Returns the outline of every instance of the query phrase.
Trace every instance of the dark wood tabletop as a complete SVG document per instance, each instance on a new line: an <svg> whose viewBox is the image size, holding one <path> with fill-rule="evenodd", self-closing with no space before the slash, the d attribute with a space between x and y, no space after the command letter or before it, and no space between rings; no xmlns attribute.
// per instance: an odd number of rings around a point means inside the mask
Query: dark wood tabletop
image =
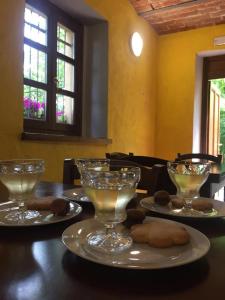
<svg viewBox="0 0 225 300"><path fill-rule="evenodd" d="M85 204L80 215L68 221L51 225L21 228L0 228L0 300L53 300L94 299L98 300L125 299L163 299L167 300L174 299L184 300L197 299L211 299L218 296L223 300L225 293L225 282L224 278L225 262L225 218L198 221L179 219L178 221L185 223L203 232L210 239L211 247L207 255L199 260L190 264L174 268L158 270L128 270L109 267L90 262L80 258L66 249L61 240L62 233L68 226L82 219L93 216L94 210L90 204ZM64 189L73 187L60 184L46 183L39 183L36 192L38 196L51 195L61 195Z"/></svg>

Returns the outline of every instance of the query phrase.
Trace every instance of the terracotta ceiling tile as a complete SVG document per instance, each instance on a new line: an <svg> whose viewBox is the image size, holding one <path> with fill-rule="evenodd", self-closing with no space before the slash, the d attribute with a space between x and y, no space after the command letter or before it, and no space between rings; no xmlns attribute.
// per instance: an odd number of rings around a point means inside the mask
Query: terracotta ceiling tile
<svg viewBox="0 0 225 300"><path fill-rule="evenodd" d="M153 27L160 34L170 33L185 30L207 26L219 24L225 24L225 0L129 0L134 7L139 15L146 19Z"/></svg>

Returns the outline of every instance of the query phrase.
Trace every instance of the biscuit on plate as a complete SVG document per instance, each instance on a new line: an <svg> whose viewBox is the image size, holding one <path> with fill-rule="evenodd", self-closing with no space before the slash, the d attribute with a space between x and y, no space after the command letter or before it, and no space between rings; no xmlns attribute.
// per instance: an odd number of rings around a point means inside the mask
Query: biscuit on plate
<svg viewBox="0 0 225 300"><path fill-rule="evenodd" d="M190 240L190 236L186 229L178 224L156 221L151 221L150 223L140 224L135 225L131 227L131 236L135 242L142 243L148 243L150 246L160 248L165 248L174 246L187 244Z"/></svg>
<svg viewBox="0 0 225 300"><path fill-rule="evenodd" d="M208 199L197 199L192 201L192 207L194 210L203 211L211 211L213 209L213 205L212 201L211 201Z"/></svg>

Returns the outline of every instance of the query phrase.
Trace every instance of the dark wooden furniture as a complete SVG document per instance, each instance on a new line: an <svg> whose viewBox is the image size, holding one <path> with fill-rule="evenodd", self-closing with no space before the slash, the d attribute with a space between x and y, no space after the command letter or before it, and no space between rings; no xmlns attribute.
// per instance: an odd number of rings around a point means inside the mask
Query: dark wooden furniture
<svg viewBox="0 0 225 300"><path fill-rule="evenodd" d="M225 186L225 163L223 164L213 164L208 178L207 180L200 190L200 196L206 197L213 198L216 192ZM171 194L176 194L176 188L169 177L166 165L159 165L154 169L159 173L157 174L158 178L156 186L152 185L156 187L149 193L152 194L156 191L161 190L167 190ZM74 180L81 178L77 168L75 164L75 159L65 159L63 169L63 184L74 184ZM122 160L118 160L118 164ZM147 164L143 166L148 167ZM122 162L125 163L125 160Z"/></svg>
<svg viewBox="0 0 225 300"><path fill-rule="evenodd" d="M185 154L177 153L177 157L176 159L177 161L181 160L198 159L205 160L219 164L221 163L222 159L222 155L215 156L213 155L202 153L189 153Z"/></svg>
<svg viewBox="0 0 225 300"><path fill-rule="evenodd" d="M224 275L222 270L225 269L224 239L225 233L225 219L203 220L199 221L183 219L182 221L206 234L210 240L211 247L207 255L199 260L187 265L169 269L141 271L112 268L90 262L82 259L67 250L61 241L62 232L71 224L88 217L93 216L93 208L84 206L82 214L69 221L61 223L45 226L21 228L8 228L0 227L0 287L0 300L70 300L75 299L90 300L118 300L122 299L137 300L189 300L210 299L225 294ZM37 195L60 195L64 189L72 188L70 185L65 186L61 184L42 183L37 186ZM2 201L6 199L1 197Z"/></svg>
<svg viewBox="0 0 225 300"><path fill-rule="evenodd" d="M137 187L139 189L146 191L149 196L154 195L154 194L158 189L158 187L159 177L162 171L160 166L154 166L150 168L149 168L128 160L122 160L110 159L110 166L111 168L122 165L129 166L134 166L139 167L141 171L141 175L140 180Z"/></svg>
<svg viewBox="0 0 225 300"><path fill-rule="evenodd" d="M80 174L77 167L75 163L75 159L71 158L65 158L63 162L63 183L66 184L74 184L74 180L76 179L80 179Z"/></svg>
<svg viewBox="0 0 225 300"><path fill-rule="evenodd" d="M137 163L146 167L151 167L155 166L160 167L160 173L158 179L157 187L156 190L165 190L169 192L171 194L176 194L177 189L171 180L168 173L167 168L167 164L168 160L163 159L155 157L144 156L140 156L132 155L134 156L129 156L125 158L121 157L120 159L129 161Z"/></svg>
<svg viewBox="0 0 225 300"><path fill-rule="evenodd" d="M160 185L159 181L161 177L163 170L162 166L157 166L157 165L150 168L148 168L137 163L130 161L126 160L122 160L110 159L110 167L112 168L121 165L132 166L136 166L140 168L141 170L141 178L138 184L138 189L141 189L146 191L148 195L153 195L156 191L160 189ZM75 159L66 159L64 160L63 169L63 183L66 184L73 184L75 179L80 179L80 175L76 165L75 163Z"/></svg>
<svg viewBox="0 0 225 300"><path fill-rule="evenodd" d="M155 157L145 156L140 156L134 155L126 158L121 158L124 159L129 160L145 166L151 167L156 164L167 165L168 160L163 159Z"/></svg>
<svg viewBox="0 0 225 300"><path fill-rule="evenodd" d="M131 152L128 153L128 154L120 152L113 152L111 153L105 153L105 157L109 159L119 159L124 158L135 155Z"/></svg>
<svg viewBox="0 0 225 300"><path fill-rule="evenodd" d="M159 164L153 165L151 167L147 165L143 165L131 160L119 159L110 159L110 166L125 165L131 165L140 167L141 171L141 179L137 187L140 189L146 190L149 195L153 195L156 191L163 190L167 190L171 194L176 194L176 187L172 182L168 174L166 165ZM80 175L75 163L75 159L65 159L63 165L63 184L74 184L74 180L80 179Z"/></svg>

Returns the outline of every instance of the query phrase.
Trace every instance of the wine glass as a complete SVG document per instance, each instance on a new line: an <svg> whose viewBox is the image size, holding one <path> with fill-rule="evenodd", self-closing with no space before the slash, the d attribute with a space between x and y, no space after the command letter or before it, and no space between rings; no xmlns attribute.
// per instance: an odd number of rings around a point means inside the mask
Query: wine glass
<svg viewBox="0 0 225 300"><path fill-rule="evenodd" d="M81 185L82 183L82 170L86 169L87 168L97 170L101 170L105 171L109 170L109 168L110 160L105 158L77 158L76 160L75 158L75 163L81 176ZM87 195L82 195L80 198L81 201L89 201Z"/></svg>
<svg viewBox="0 0 225 300"><path fill-rule="evenodd" d="M87 238L87 244L91 248L104 253L118 253L130 247L132 243L131 237L116 232L115 226L126 219L126 206L133 197L135 193L136 187L140 179L140 168L131 166L114 166L113 170L103 171L95 170L87 168L82 170L82 183L85 191L95 208L95 219L104 225L103 229L92 233Z"/></svg>
<svg viewBox="0 0 225 300"><path fill-rule="evenodd" d="M177 195L181 197L185 200L185 209L192 209L192 203L193 199L199 198L199 191L202 185L204 184L208 177L211 165L209 162L204 162L198 161L200 162L188 161L171 161L167 163L168 172L171 179L177 188Z"/></svg>
<svg viewBox="0 0 225 300"><path fill-rule="evenodd" d="M41 175L44 171L44 161L40 159L15 159L11 160L0 160L0 178L1 182L5 185L9 192L9 200L18 206L20 210L14 210L4 217L9 221L24 223L27 220L35 218L40 215L38 211L32 211L26 210L26 201L31 198L35 187Z"/></svg>

